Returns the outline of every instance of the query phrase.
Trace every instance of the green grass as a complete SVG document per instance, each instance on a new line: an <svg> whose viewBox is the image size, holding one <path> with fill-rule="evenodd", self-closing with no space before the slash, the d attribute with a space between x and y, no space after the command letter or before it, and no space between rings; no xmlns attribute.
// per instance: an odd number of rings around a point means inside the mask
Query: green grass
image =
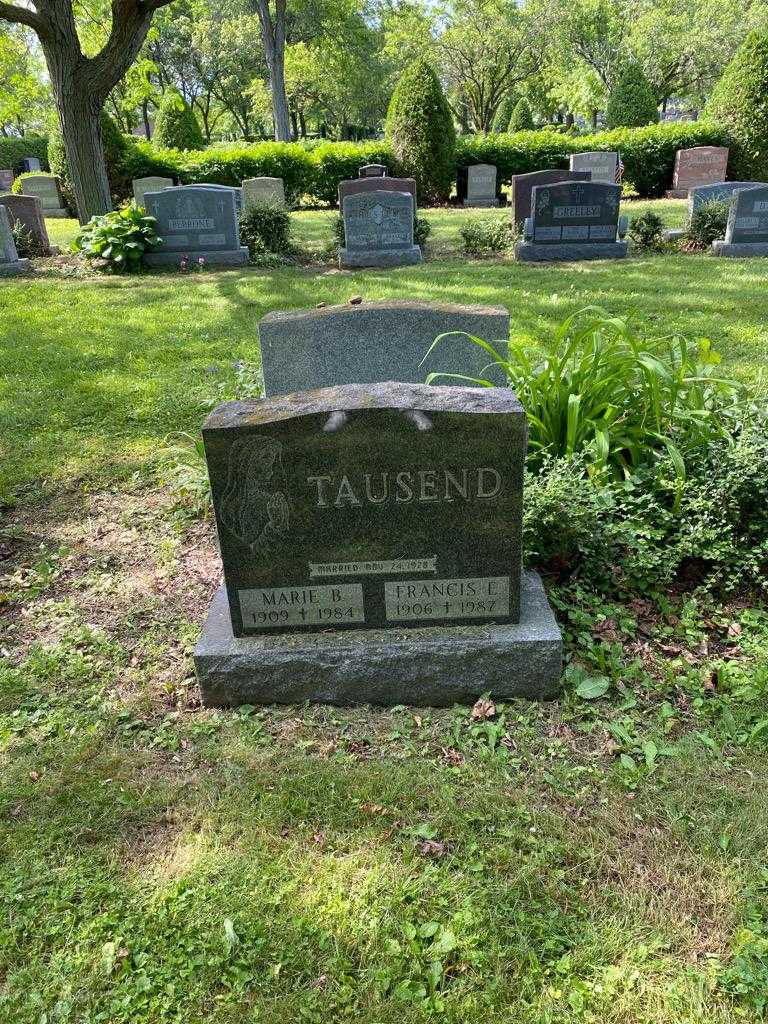
<svg viewBox="0 0 768 1024"><path fill-rule="evenodd" d="M484 721L463 710L273 708L211 713L198 708L189 656L219 571L212 524L198 521L163 483L162 446L179 431L195 432L211 403L237 393L258 365L257 322L269 310L345 301L354 294L505 305L517 338L533 339L585 304L636 314L656 328L712 337L728 371L756 384L766 359L768 310L763 263L683 255L547 267L453 256L415 268L348 273L312 268L116 278L73 277L70 267L0 284L0 438L5 508L0 524L0 892L0 1017L14 1024L65 1021L82 1024L317 1021L549 1024L735 1024L759 1020L768 981L768 763L768 618L763 612L682 592L660 607L553 592L571 658L612 685L597 702L577 697L578 674L568 675L563 700L542 706L515 701ZM455 249L461 212L430 213L443 253ZM320 245L329 214L310 212L297 217L306 246ZM68 224L51 221L49 227L63 242ZM682 204L662 204L671 224Z"/></svg>

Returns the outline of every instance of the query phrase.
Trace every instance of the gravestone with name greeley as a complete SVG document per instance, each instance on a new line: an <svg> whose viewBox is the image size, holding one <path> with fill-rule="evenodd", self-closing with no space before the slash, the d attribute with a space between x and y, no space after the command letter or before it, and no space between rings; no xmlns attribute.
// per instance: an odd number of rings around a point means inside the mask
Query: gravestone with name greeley
<svg viewBox="0 0 768 1024"><path fill-rule="evenodd" d="M619 216L621 186L597 182L563 182L552 185L534 187L532 191L532 214L525 222L524 240L515 246L515 255L518 260L535 261L623 258L627 255L627 244L623 239L627 228L626 218Z"/></svg>
<svg viewBox="0 0 768 1024"><path fill-rule="evenodd" d="M619 162L619 153L614 151L596 151L571 154L569 164L571 171L589 171L591 175L591 181L613 184L617 182Z"/></svg>
<svg viewBox="0 0 768 1024"><path fill-rule="evenodd" d="M561 639L538 578L521 570L522 489L527 429L525 414L511 389L448 388L391 382L371 385L354 384L256 401L223 403L208 417L203 432L225 577L194 655L204 703L215 706L311 700L337 703L450 704L482 695L546 697L556 692L561 666Z"/></svg>
<svg viewBox="0 0 768 1024"><path fill-rule="evenodd" d="M716 240L711 244L714 255L723 257L768 256L768 185L760 185L755 187L738 190L733 195L731 199L728 221L724 240Z"/></svg>
<svg viewBox="0 0 768 1024"><path fill-rule="evenodd" d="M345 245L339 252L339 267L393 267L420 263L422 259L421 247L414 244L414 198L408 193L380 191L345 196L343 203L343 213L345 236Z"/></svg>
<svg viewBox="0 0 768 1024"><path fill-rule="evenodd" d="M178 265L182 256L186 256L192 264L202 258L207 265L243 266L248 263L248 249L240 245L239 229L234 196L231 189L202 186L186 186L145 194L146 211L157 219L156 231L163 242L158 248L145 254L143 258L146 265L152 267Z"/></svg>
<svg viewBox="0 0 768 1024"><path fill-rule="evenodd" d="M729 155L728 147L700 146L676 151L672 188L665 193L667 198L686 198L690 189L703 185L721 182L725 179Z"/></svg>
<svg viewBox="0 0 768 1024"><path fill-rule="evenodd" d="M62 196L58 176L43 174L34 174L22 179L21 184L22 194L38 198L42 205L45 218L67 218L69 214L64 204Z"/></svg>
<svg viewBox="0 0 768 1024"><path fill-rule="evenodd" d="M16 275L28 271L31 265L29 260L19 258L12 232L10 219L6 208L0 205L0 277Z"/></svg>
<svg viewBox="0 0 768 1024"><path fill-rule="evenodd" d="M470 165L467 169L467 195L463 202L464 207L477 208L499 207L499 201L496 193L497 187L497 167L487 164Z"/></svg>

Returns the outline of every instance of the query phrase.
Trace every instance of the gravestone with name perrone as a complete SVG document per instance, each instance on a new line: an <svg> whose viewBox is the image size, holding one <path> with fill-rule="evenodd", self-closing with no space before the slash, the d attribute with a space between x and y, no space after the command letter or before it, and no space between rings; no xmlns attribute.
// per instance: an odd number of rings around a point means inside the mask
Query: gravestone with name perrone
<svg viewBox="0 0 768 1024"><path fill-rule="evenodd" d="M570 157L570 171L591 171L591 181L613 184L617 183L619 164L619 153L614 151L597 152L572 153Z"/></svg>
<svg viewBox="0 0 768 1024"><path fill-rule="evenodd" d="M271 396L353 383L370 384L393 380L422 384L430 373L457 374L505 383L488 365L488 353L470 342L467 336L479 337L495 345L502 354L506 354L510 328L509 312L502 308L403 300L389 300L323 308L272 312L263 317L258 326L265 395ZM448 333L433 349L435 338ZM449 378L440 383L463 383Z"/></svg>
<svg viewBox="0 0 768 1024"><path fill-rule="evenodd" d="M0 277L16 275L28 271L31 266L29 259L19 259L12 232L11 223L6 209L0 205Z"/></svg>
<svg viewBox="0 0 768 1024"><path fill-rule="evenodd" d="M672 188L666 192L666 198L686 198L691 188L724 181L726 175L729 155L728 147L706 146L677 150L675 160Z"/></svg>
<svg viewBox="0 0 768 1024"><path fill-rule="evenodd" d="M491 207L496 207L500 204L497 195L497 170L495 166L488 164L470 165L467 169L467 195L463 202L464 207L486 208Z"/></svg>
<svg viewBox="0 0 768 1024"><path fill-rule="evenodd" d="M557 689L562 657L561 637L537 577L521 572L522 489L527 429L525 413L511 389L449 388L388 382L309 391L267 400L223 403L208 417L203 432L226 585L216 595L194 657L204 702L215 707L260 702L302 702L451 705L490 692L493 696L552 696Z"/></svg>
<svg viewBox="0 0 768 1024"><path fill-rule="evenodd" d="M388 173L388 169L386 165L374 163L361 166L359 169L359 178L376 177L385 177Z"/></svg>
<svg viewBox="0 0 768 1024"><path fill-rule="evenodd" d="M248 261L248 249L240 245L238 221L233 190L196 186L186 186L145 194L146 211L157 219L156 231L163 241L158 248L145 254L143 258L146 266L155 267L178 265L183 255L192 263L204 260L206 265L230 266L245 266Z"/></svg>
<svg viewBox="0 0 768 1024"><path fill-rule="evenodd" d="M422 259L421 248L414 243L414 199L409 193L379 191L345 196L342 207L346 243L339 253L339 267L393 267L420 263Z"/></svg>
<svg viewBox="0 0 768 1024"><path fill-rule="evenodd" d="M144 206L144 197L146 193L160 191L174 186L174 181L170 178L159 176L148 176L141 178L133 179L132 185L134 200L137 206Z"/></svg>
<svg viewBox="0 0 768 1024"><path fill-rule="evenodd" d="M65 218L69 216L62 197L59 179L55 175L39 174L34 174L22 179L21 184L22 194L38 198L41 202L45 217L52 218Z"/></svg>
<svg viewBox="0 0 768 1024"><path fill-rule="evenodd" d="M243 205L246 210L249 205L258 206L266 205L281 209L285 208L286 203L283 178L277 177L271 177L263 176L244 180L242 184Z"/></svg>
<svg viewBox="0 0 768 1024"><path fill-rule="evenodd" d="M735 191L731 199L728 220L724 240L716 240L711 244L714 255L724 257L768 256L768 184Z"/></svg>
<svg viewBox="0 0 768 1024"><path fill-rule="evenodd" d="M27 156L20 161L20 165L22 173L35 172L42 170L39 158Z"/></svg>
<svg viewBox="0 0 768 1024"><path fill-rule="evenodd" d="M413 196L414 210L417 204L415 178L398 178L385 176L381 177L351 179L340 181L338 188L338 196L339 208L343 209L344 200L348 195L368 194L375 191L382 191L405 192Z"/></svg>
<svg viewBox="0 0 768 1024"><path fill-rule="evenodd" d="M532 190L534 186L552 184L563 181L591 181L591 171L572 171L565 169L548 169L513 176L511 180L511 200L513 208L514 223L522 225L527 217L531 215L531 202Z"/></svg>
<svg viewBox="0 0 768 1024"><path fill-rule="evenodd" d="M0 193L10 192L15 178L14 173L12 169L0 169Z"/></svg>
<svg viewBox="0 0 768 1024"><path fill-rule="evenodd" d="M12 227L19 223L23 230L30 233L46 255L57 255L59 251L57 247L51 246L45 222L43 208L40 200L32 196L17 194L0 195L0 205L6 209Z"/></svg>
<svg viewBox="0 0 768 1024"><path fill-rule="evenodd" d="M525 220L524 240L516 245L515 252L517 260L536 261L622 258L627 255L627 243L623 240L627 228L626 218L619 216L621 186L592 181L588 182L565 182L532 188L532 215Z"/></svg>

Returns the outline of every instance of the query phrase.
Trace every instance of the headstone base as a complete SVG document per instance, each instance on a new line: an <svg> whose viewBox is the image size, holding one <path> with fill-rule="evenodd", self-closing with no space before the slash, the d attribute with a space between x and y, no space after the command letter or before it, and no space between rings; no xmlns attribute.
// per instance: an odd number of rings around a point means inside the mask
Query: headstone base
<svg viewBox="0 0 768 1024"><path fill-rule="evenodd" d="M553 261L572 261L596 259L615 259L627 257L628 244L625 240L612 243L599 243L541 244L526 242L517 243L515 247L515 258L520 261L546 262Z"/></svg>
<svg viewBox="0 0 768 1024"><path fill-rule="evenodd" d="M286 704L309 702L343 705L358 704L440 706L471 702L487 691L497 699L521 696L536 699L552 699L559 693L563 651L562 638L538 574L523 573L520 623L509 625L462 625L405 629L331 631L238 638L233 636L225 587L216 591L203 632L193 654L204 705L214 707L277 703Z"/></svg>
<svg viewBox="0 0 768 1024"><path fill-rule="evenodd" d="M194 267L202 256L207 266L247 266L249 259L248 247L240 247L234 250L212 251L203 251L191 250L185 253L175 252L163 252L145 253L143 257L144 265L148 267L159 267L178 266L183 256L187 257L190 267Z"/></svg>
<svg viewBox="0 0 768 1024"><path fill-rule="evenodd" d="M32 269L31 263L29 259L24 258L5 263L0 261L0 277L8 276L12 276L28 272Z"/></svg>
<svg viewBox="0 0 768 1024"><path fill-rule="evenodd" d="M688 199L688 189L671 189L665 191L665 198L670 199Z"/></svg>
<svg viewBox="0 0 768 1024"><path fill-rule="evenodd" d="M667 229L662 231L663 241L670 242L678 241L685 237L687 233L685 229L681 228L676 229Z"/></svg>
<svg viewBox="0 0 768 1024"><path fill-rule="evenodd" d="M768 243L764 242L760 243L752 243L742 242L728 243L722 240L715 240L712 244L712 251L715 256L731 258L752 257L764 257L768 256Z"/></svg>
<svg viewBox="0 0 768 1024"><path fill-rule="evenodd" d="M343 247L339 253L339 268L376 267L385 268L418 264L422 262L422 253L419 245L414 245L410 249L386 250L351 251Z"/></svg>
<svg viewBox="0 0 768 1024"><path fill-rule="evenodd" d="M493 199L465 199L462 205L466 208L496 208L500 206L499 198Z"/></svg>

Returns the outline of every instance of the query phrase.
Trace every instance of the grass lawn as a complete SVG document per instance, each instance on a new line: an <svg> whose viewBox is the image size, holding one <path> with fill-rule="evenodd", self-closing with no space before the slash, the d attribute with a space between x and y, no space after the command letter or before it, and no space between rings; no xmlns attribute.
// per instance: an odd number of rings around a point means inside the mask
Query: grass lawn
<svg viewBox="0 0 768 1024"><path fill-rule="evenodd" d="M189 657L219 573L213 528L168 485L167 450L183 431L194 434L213 402L237 395L258 370L257 322L268 310L346 301L353 294L506 305L515 339L532 340L585 304L637 315L656 329L712 338L727 371L757 386L768 348L766 262L680 255L554 266L460 259L455 252L462 211L431 213L436 258L417 268L353 273L318 267L98 279L63 267L0 283L0 793L0 905L0 1019L16 1022L360 1022L488 1021L509 1024L729 1024L760 1020L768 987L768 705L768 614L741 601L722 604L682 590L654 603L639 595L622 603L552 591L570 656L612 685L599 700L579 698L570 676L562 700L538 706L518 700L476 719L467 710L252 708L218 712L200 710ZM301 244L318 249L327 233L328 212L306 212L295 217ZM682 221L684 203L656 202L656 206L671 226ZM75 229L72 222L48 221L52 240L62 245Z"/></svg>

